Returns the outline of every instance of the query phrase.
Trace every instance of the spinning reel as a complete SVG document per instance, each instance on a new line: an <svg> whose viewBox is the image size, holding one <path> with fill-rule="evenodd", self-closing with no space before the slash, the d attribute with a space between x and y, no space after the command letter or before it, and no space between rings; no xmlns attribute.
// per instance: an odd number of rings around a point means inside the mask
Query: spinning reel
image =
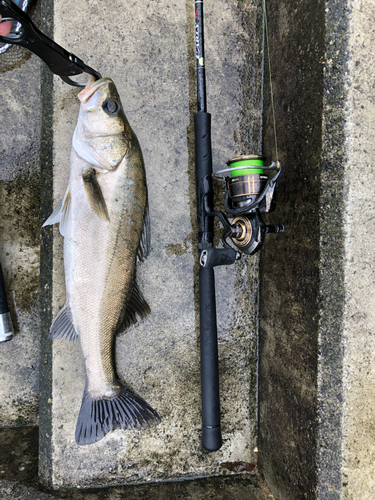
<svg viewBox="0 0 375 500"><path fill-rule="evenodd" d="M232 219L230 223L224 213L211 210L208 203L209 197L206 198L202 208L205 212L206 217L218 216L224 228L221 240L224 249L212 248L203 249L200 256L200 264L204 267L213 267L226 264L231 264L240 258L241 253L252 255L259 250L267 233L279 233L285 230L283 224L266 225L261 218L261 214L273 211L275 207L275 194L282 171L282 162L274 162L269 166L264 166L264 157L256 155L247 155L233 158L227 162L228 168L215 173L211 176L222 181L225 192L224 204L226 213ZM272 177L271 172L277 172Z"/></svg>

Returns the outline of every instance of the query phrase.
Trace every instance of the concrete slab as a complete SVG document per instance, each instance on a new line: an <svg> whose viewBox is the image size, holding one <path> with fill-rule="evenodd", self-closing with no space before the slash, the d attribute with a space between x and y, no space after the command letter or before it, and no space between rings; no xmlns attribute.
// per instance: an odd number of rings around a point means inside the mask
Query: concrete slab
<svg viewBox="0 0 375 500"><path fill-rule="evenodd" d="M139 285L152 310L150 316L117 339L116 350L117 365L120 376L159 411L163 423L143 433L114 431L93 446L78 447L73 438L84 385L83 365L79 346L42 340L41 449L40 475L43 482L54 488L144 482L225 474L220 462L256 462L256 399L255 394L256 374L257 260L242 261L237 267L223 268L217 274L217 294L222 405L223 448L214 454L203 453L200 443L200 389L197 290L196 217L194 203L194 178L192 117L195 109L194 80L194 7L192 2L125 2L118 0L108 4L94 0L83 3L55 0L54 5L54 37L56 41L114 80L118 88L128 118L139 139L144 155L148 182L152 235L151 254L137 271ZM260 116L260 59L254 59L252 69L243 70L247 44L260 48L256 32L257 6L247 1L240 9L225 2L211 2L206 3L206 23L208 107L213 116L213 144L215 168L220 169L228 159L245 147L257 152L260 141L260 124L251 129L247 116ZM42 130L49 133L53 125L53 178L54 206L59 202L66 188L69 171L70 144L78 113L77 91L54 79L52 121ZM42 257L44 263L53 255L52 268L44 267L44 329L52 307L54 315L65 302L62 250L62 240L55 227L53 234L53 246L49 247L50 229L45 230ZM247 122L250 129L244 141L240 134ZM250 75L253 90L249 93L245 78ZM52 297L48 304L51 283Z"/></svg>
<svg viewBox="0 0 375 500"><path fill-rule="evenodd" d="M236 475L212 477L195 480L173 481L152 484L116 486L86 489L50 490L42 487L38 482L37 472L38 468L38 429L34 427L14 427L0 430L0 441L2 445L0 449L0 496L2 500L22 500L26 498L32 500L62 499L81 500L99 500L103 499L112 500L123 498L134 500L157 500L177 498L187 500L193 499L198 500L210 497L217 499L225 499L229 496L234 500L271 500L263 481L259 477L255 469L250 472L245 471Z"/></svg>
<svg viewBox="0 0 375 500"><path fill-rule="evenodd" d="M260 286L260 372L259 465L271 490L281 500L318 499L371 499L375 495L374 470L375 447L373 424L375 418L373 357L374 349L374 263L373 226L374 207L372 187L374 150L373 54L374 29L370 21L374 14L373 2L364 0L359 2L318 2L313 10L309 2L268 2L270 40L274 79L273 84L280 159L285 160L285 175L281 186L277 216L289 227L284 237L263 249ZM265 92L265 148L267 155L275 155L269 87Z"/></svg>
<svg viewBox="0 0 375 500"><path fill-rule="evenodd" d="M44 492L13 482L5 481L0 484L0 492L2 500L22 500L26 498L30 500L61 500L65 499L78 500L116 500L120 498L125 498L133 500L162 500L166 498L177 498L185 500L204 500L210 497L219 500L226 500L229 494L233 500L274 500L257 487L256 480L250 477L222 477L220 478L209 478L190 481L177 481L161 484L104 488L93 490L83 490L50 492Z"/></svg>
<svg viewBox="0 0 375 500"><path fill-rule="evenodd" d="M0 131L0 255L7 291L7 297L16 333L15 337L9 342L0 343L0 426L36 425L38 421L39 342L39 247L40 173L39 169L40 127L40 60L36 57L20 58L10 51L0 57L5 57L9 64L0 67L0 98L1 108ZM10 63L16 61L17 68L13 68Z"/></svg>
<svg viewBox="0 0 375 500"><path fill-rule="evenodd" d="M375 341L374 335L375 327L375 276L374 272L375 250L373 235L375 231L374 215L375 209L372 181L374 177L374 164L375 104L373 92L373 84L375 73L373 62L374 54L375 30L370 20L375 16L375 3L370 1L353 2L349 25L350 31L348 70L350 77L347 83L346 136L345 152L347 156L347 167L345 171L346 204L344 230L346 235L345 242L345 288L346 296L343 339L344 345L343 377L344 395L343 420L343 494L346 499L358 498L362 500L369 500L375 497L375 436L374 431L375 409L375 373L374 369Z"/></svg>

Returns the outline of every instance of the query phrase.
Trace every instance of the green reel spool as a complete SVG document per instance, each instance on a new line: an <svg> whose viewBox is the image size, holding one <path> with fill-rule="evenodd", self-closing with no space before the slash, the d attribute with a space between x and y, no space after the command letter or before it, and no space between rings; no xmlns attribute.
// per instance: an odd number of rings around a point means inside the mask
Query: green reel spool
<svg viewBox="0 0 375 500"><path fill-rule="evenodd" d="M250 155L246 156L236 157L226 162L231 169L230 174L232 178L237 176L259 174L264 174L263 165L264 167L264 159L262 156L254 155ZM236 167L242 167L237 169ZM248 166L250 168L244 168ZM261 168L255 168L259 166Z"/></svg>
<svg viewBox="0 0 375 500"><path fill-rule="evenodd" d="M268 178L262 174L264 174L264 158L257 155L249 155L247 156L241 156L233 158L227 162L229 168L226 170L230 173L230 177L227 177L227 188L230 198L233 198L235 203L245 203L251 198L254 202L255 196L259 196L263 189Z"/></svg>

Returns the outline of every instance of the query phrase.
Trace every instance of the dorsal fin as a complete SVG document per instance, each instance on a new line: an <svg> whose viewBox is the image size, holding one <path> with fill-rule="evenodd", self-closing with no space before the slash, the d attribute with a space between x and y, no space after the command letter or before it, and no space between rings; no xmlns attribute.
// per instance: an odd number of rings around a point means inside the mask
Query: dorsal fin
<svg viewBox="0 0 375 500"><path fill-rule="evenodd" d="M149 215L149 211L148 200L147 200L145 212L142 232L138 248L137 255L137 261L143 261L148 255L150 250L151 242L150 222Z"/></svg>

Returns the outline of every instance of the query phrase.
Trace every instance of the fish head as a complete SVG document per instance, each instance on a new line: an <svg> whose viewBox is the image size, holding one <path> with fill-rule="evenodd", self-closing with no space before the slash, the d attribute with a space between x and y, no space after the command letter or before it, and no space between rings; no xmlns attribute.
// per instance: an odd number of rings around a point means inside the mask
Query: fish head
<svg viewBox="0 0 375 500"><path fill-rule="evenodd" d="M73 148L82 159L103 173L115 170L131 149L132 137L132 131L124 113L120 98L115 85L110 78L102 78L98 80L91 79L86 86L78 95L81 104L77 126L73 138Z"/></svg>

